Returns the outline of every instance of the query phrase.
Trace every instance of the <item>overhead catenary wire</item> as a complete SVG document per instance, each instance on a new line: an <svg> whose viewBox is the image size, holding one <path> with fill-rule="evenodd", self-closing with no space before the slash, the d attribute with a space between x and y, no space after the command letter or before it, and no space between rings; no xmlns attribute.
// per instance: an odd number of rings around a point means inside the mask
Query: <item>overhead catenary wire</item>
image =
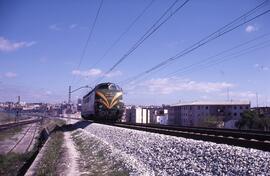
<svg viewBox="0 0 270 176"><path fill-rule="evenodd" d="M204 45L232 31L245 24L270 12L270 10L269 9L255 16L248 19L247 17L248 17L256 12L256 10L257 10L262 7L266 4L267 0L266 0L254 8L237 18L220 28L214 32L195 43L193 44L189 47L183 50L172 57L169 58L154 66L147 70L140 73L135 76L126 79L122 81L121 82L121 83L130 81L130 80L134 81L143 76L145 76L154 71L158 69L160 69L164 66L182 57ZM239 24L233 24L237 22L242 22Z"/></svg>
<svg viewBox="0 0 270 176"><path fill-rule="evenodd" d="M246 55L253 52L269 47L270 47L270 42L268 41L270 40L266 41L257 45L251 47L238 53L236 53L233 55L226 57L225 57L221 59L215 60L204 66L197 69L185 70L187 71L181 72L181 75L185 75L183 74L194 72L205 69L215 66L226 61L234 59L244 55ZM168 78L171 78L176 74L172 75Z"/></svg>
<svg viewBox="0 0 270 176"><path fill-rule="evenodd" d="M91 40L93 33L95 27L100 13L103 3L104 0L101 0L99 4L99 6L96 14L92 25L89 26L89 33L85 44L83 48L82 52L80 56L79 62L76 68L77 71L80 67L85 55L86 51L87 48L90 40ZM72 84L73 84L75 77L74 75L72 81L71 85Z"/></svg>
<svg viewBox="0 0 270 176"><path fill-rule="evenodd" d="M192 73L197 71L204 70L208 68L212 67L227 61L230 60L235 59L240 57L254 52L262 49L270 47L270 40L266 40L268 41L265 41L247 48L240 51L234 53L228 56L226 56L208 63L209 64L202 66L204 67L199 67L198 69L194 69L186 70L182 72L181 73L181 74L178 73L178 76L176 77L174 76L175 74L165 78L167 79L171 79L178 80L182 77L183 79L184 77L187 73ZM130 85L131 87L134 86L134 82L133 84L131 83Z"/></svg>
<svg viewBox="0 0 270 176"><path fill-rule="evenodd" d="M155 32L164 24L174 15L186 4L190 1L189 0L185 0L184 3L183 3L172 12L162 21L161 21L171 10L177 3L180 0L175 0L173 3L161 16L146 32L128 51L107 71L104 75L96 80L95 79L95 83L97 83L104 79L106 75L107 75L113 70L122 62L132 53L147 39Z"/></svg>
<svg viewBox="0 0 270 176"><path fill-rule="evenodd" d="M194 63L182 68L176 70L170 73L165 75L165 76L169 76L169 77L178 73L181 73L186 71L187 70L192 70L192 68L197 67L195 66L201 65L205 63L210 63L214 61L214 62L221 59L234 56L234 55L238 55L240 53L251 50L252 49L259 46L264 45L264 44L269 42L270 40L268 40L263 42L262 42L258 44L256 44L252 46L236 52L231 54L227 56L224 56L219 59L214 59L212 58L221 55L219 54L215 55L215 56L204 59L198 62ZM233 49L228 49L231 51ZM248 43L244 43L244 45L246 44ZM232 48L234 49L236 48Z"/></svg>
<svg viewBox="0 0 270 176"><path fill-rule="evenodd" d="M128 26L118 37L108 48L100 58L91 66L89 67L92 68L93 68L101 62L109 53L121 40L132 28L139 20L149 9L153 4L156 0L151 0L141 12L136 17ZM81 78L77 83L82 80L82 76Z"/></svg>
<svg viewBox="0 0 270 176"><path fill-rule="evenodd" d="M104 53L97 61L97 62L94 63L92 67L94 67L104 59L107 55L119 42L131 29L137 22L147 11L152 5L153 4L155 0L151 0L147 5L141 12L130 24L119 36L109 47Z"/></svg>
<svg viewBox="0 0 270 176"><path fill-rule="evenodd" d="M222 50L224 51L219 52L216 54L206 58L198 61L198 62L193 63L184 67L182 67L170 73L165 75L165 77L172 75L178 72L192 68L196 66L205 62L211 61L212 60L222 55L234 50L242 47L249 44L264 38L269 36L270 34L270 33L265 33L267 34L260 35L250 40L243 42L232 47L228 49ZM142 77L142 78L138 80L141 80L145 77ZM133 80L129 80L130 83ZM225 57L227 57L226 55Z"/></svg>

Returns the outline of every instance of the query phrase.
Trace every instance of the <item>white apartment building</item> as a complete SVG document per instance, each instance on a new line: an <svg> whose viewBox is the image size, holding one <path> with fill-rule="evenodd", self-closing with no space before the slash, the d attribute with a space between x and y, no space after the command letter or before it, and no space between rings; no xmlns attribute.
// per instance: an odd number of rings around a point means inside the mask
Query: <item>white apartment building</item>
<svg viewBox="0 0 270 176"><path fill-rule="evenodd" d="M150 123L150 110L145 108L139 107L130 107L132 108L127 108L125 114L125 116L126 122L137 123Z"/></svg>
<svg viewBox="0 0 270 176"><path fill-rule="evenodd" d="M225 127L228 128L234 128L234 122L235 122L241 118L241 114L246 110L250 109L250 102L246 101L231 101L217 102L211 101L213 102L209 102L195 101L197 102L185 103L181 103L173 105L169 108L169 116L168 118L169 124L176 124L184 126L198 126L200 121L204 118L211 116L218 117L223 117L225 123Z"/></svg>
<svg viewBox="0 0 270 176"><path fill-rule="evenodd" d="M168 118L168 110L162 108L152 107L137 107L133 106L131 107L127 107L125 113L125 120L126 122L137 123L154 123L163 124L167 124Z"/></svg>

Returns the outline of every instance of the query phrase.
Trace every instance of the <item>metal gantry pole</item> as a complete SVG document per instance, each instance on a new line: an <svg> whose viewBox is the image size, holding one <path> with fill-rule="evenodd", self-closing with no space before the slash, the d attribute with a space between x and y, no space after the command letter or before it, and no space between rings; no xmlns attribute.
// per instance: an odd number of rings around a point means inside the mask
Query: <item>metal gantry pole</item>
<svg viewBox="0 0 270 176"><path fill-rule="evenodd" d="M71 102L71 86L69 86L68 101L68 104L72 103Z"/></svg>
<svg viewBox="0 0 270 176"><path fill-rule="evenodd" d="M93 89L93 88L87 85L86 86L82 86L76 89L72 90L71 91L71 86L69 86L68 100L68 104L71 104L71 94L74 92L79 90L83 88L89 88Z"/></svg>

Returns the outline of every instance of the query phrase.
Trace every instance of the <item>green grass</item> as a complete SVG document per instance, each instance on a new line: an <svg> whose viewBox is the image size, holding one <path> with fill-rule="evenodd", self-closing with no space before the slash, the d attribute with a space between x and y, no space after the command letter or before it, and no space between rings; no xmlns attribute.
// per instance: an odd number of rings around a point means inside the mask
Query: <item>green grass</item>
<svg viewBox="0 0 270 176"><path fill-rule="evenodd" d="M25 161L31 157L32 153L30 152L22 154L12 153L11 153L3 155L0 155L0 175L7 176L13 176L17 175L20 168L24 165Z"/></svg>
<svg viewBox="0 0 270 176"><path fill-rule="evenodd" d="M43 176L44 175L58 175L57 172L60 162L64 152L63 144L64 142L64 137L63 132L56 132L52 133L47 145L45 149L44 155L43 155L38 164L38 167L34 170L36 170L36 174L35 175Z"/></svg>
<svg viewBox="0 0 270 176"><path fill-rule="evenodd" d="M10 122L14 122L15 120L15 114L8 113L2 112L0 112L0 124L4 124Z"/></svg>
<svg viewBox="0 0 270 176"><path fill-rule="evenodd" d="M49 144L47 149L46 154L42 159L36 174L34 175L55 175L55 172L58 165L59 159L60 159L63 152L62 143L63 145L63 133L61 132L55 132L51 134L51 139L48 144ZM0 176L13 176L18 175L19 170L32 155L35 150L37 150L37 144L35 144L35 146L31 152L29 152L22 154L12 153L4 154L0 155ZM0 132L0 141L3 140L7 139L22 131L22 127L17 127L9 129ZM47 119L43 124L41 128L47 127L52 128L53 128L57 125L61 126L65 124L65 121L60 119L52 119L54 120ZM11 117L9 117L13 115L5 113L0 113L0 121L3 122L9 122L8 119L13 121L15 119Z"/></svg>
<svg viewBox="0 0 270 176"><path fill-rule="evenodd" d="M0 132L0 141L2 141L6 139L10 138L16 134L21 132L22 131L22 127L20 126L18 127L16 127L9 129L4 130Z"/></svg>
<svg viewBox="0 0 270 176"><path fill-rule="evenodd" d="M66 122L64 120L60 119L50 119L44 118L41 128L41 129L45 128L49 129L49 131L53 130L56 126L62 126L66 124Z"/></svg>

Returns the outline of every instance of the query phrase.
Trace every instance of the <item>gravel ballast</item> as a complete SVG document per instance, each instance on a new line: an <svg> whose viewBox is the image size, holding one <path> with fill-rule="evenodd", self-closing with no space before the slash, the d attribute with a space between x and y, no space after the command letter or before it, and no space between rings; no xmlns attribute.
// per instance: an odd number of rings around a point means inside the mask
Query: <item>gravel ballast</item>
<svg viewBox="0 0 270 176"><path fill-rule="evenodd" d="M95 147L109 147L111 151L108 155L108 157L113 157L116 159L120 157L127 163L132 170L131 174L138 175L220 175L224 174L229 175L266 175L270 173L270 152L266 152L258 150L213 143L189 139L158 134L110 126L93 123L83 130L79 130L82 135L95 137L95 139L100 141L100 145Z"/></svg>

